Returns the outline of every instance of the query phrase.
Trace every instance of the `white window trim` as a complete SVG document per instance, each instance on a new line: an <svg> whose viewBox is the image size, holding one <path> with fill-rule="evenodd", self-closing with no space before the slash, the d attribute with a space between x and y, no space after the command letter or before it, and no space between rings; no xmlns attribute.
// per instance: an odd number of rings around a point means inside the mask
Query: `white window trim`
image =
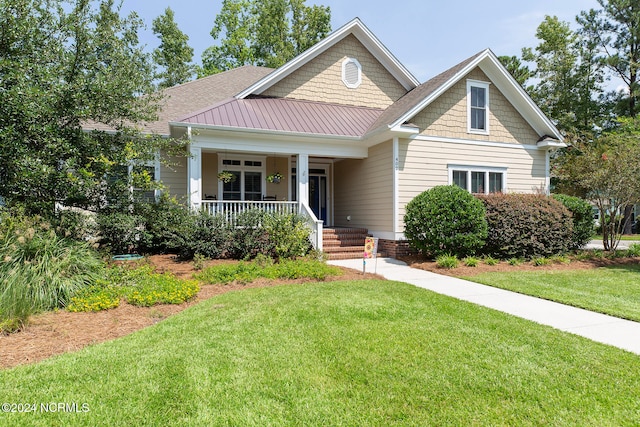
<svg viewBox="0 0 640 427"><path fill-rule="evenodd" d="M263 181L264 181L266 174L266 164L267 156L236 155L222 155L218 154L218 173L225 170L241 172L240 176L241 182L241 200L245 201L244 174L245 171L261 172ZM222 182L218 180L218 191L219 199L224 201L224 186ZM262 166L245 166L244 161L258 161L262 162ZM240 160L240 165L224 165L223 160ZM261 187L262 196L265 197L266 185L262 182Z"/></svg>
<svg viewBox="0 0 640 427"><path fill-rule="evenodd" d="M471 192L471 179L470 172L484 172L485 176L485 182L489 183L489 173L500 173L503 175L501 192L506 193L508 175L507 177L507 167L503 167L491 166L493 167L481 166L466 165L448 164L448 181L449 185L454 185L453 176L454 169L456 171L462 171L467 173L467 177L466 182L467 186L466 190ZM484 194L489 194L489 187L488 184L484 190Z"/></svg>
<svg viewBox="0 0 640 427"><path fill-rule="evenodd" d="M489 135L490 133L490 83L474 80L467 80L467 121L468 133L472 134ZM486 103L485 108L485 129L475 129L471 127L471 112L472 108L471 103L471 88L474 87L481 88L485 90L485 99Z"/></svg>
<svg viewBox="0 0 640 427"><path fill-rule="evenodd" d="M358 60L354 58L346 58L342 63L342 80L346 87L352 89L356 89L361 85L362 81L362 67ZM356 83L349 83L346 76L346 66L350 63L355 64L358 70L357 79Z"/></svg>

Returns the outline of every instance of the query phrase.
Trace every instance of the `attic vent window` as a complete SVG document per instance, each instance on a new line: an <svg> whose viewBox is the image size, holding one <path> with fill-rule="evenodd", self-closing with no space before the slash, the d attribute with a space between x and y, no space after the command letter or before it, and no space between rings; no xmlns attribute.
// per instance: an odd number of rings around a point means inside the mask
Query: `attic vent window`
<svg viewBox="0 0 640 427"><path fill-rule="evenodd" d="M348 58L343 61L342 66L342 80L345 85L349 88L355 89L359 87L362 81L361 74L362 67L358 61L354 58Z"/></svg>

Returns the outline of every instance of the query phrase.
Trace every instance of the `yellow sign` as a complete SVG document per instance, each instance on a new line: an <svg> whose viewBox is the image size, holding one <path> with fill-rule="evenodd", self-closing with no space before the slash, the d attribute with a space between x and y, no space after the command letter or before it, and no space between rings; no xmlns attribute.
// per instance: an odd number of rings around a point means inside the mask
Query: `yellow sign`
<svg viewBox="0 0 640 427"><path fill-rule="evenodd" d="M365 259L376 258L377 254L378 239L373 237L366 237L365 240L364 255L363 255Z"/></svg>

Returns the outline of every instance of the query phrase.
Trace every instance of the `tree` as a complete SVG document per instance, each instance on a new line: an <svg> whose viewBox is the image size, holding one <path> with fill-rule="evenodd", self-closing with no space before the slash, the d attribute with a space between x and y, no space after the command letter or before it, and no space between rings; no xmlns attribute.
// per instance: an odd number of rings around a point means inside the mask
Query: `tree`
<svg viewBox="0 0 640 427"><path fill-rule="evenodd" d="M188 44L189 37L180 30L174 19L174 14L171 8L167 7L164 14L153 20L152 25L153 33L159 37L160 41L160 46L153 51L153 60L163 70L155 75L155 79L160 79L159 88L165 88L174 86L190 80L195 73L195 68L192 63L193 57L193 49Z"/></svg>
<svg viewBox="0 0 640 427"><path fill-rule="evenodd" d="M594 57L594 44L584 39L570 29L569 24L561 21L556 17L546 16L535 33L540 43L535 49L527 48L523 49L523 59L534 63L536 67L531 76L540 80L531 90L532 96L544 112L555 121L561 130L570 131L575 129L590 130L602 123L599 117L598 99L602 92L603 73Z"/></svg>
<svg viewBox="0 0 640 427"><path fill-rule="evenodd" d="M521 59L516 56L499 56L498 58L500 61L520 85L524 87L530 78L532 73L528 66L522 63Z"/></svg>
<svg viewBox="0 0 640 427"><path fill-rule="evenodd" d="M640 186L636 184L640 175L640 138L628 120L622 131L609 133L595 138L578 138L558 160L554 167L554 173L576 193L595 203L600 213L604 250L615 250L620 240L622 233L630 219L625 213L625 207L640 203Z"/></svg>
<svg viewBox="0 0 640 427"><path fill-rule="evenodd" d="M640 68L640 3L636 0L598 0L602 10L591 10L581 12L577 19L582 26L581 31L585 38L594 41L601 50L600 60L617 76L623 80L628 90L628 96L625 108L620 115L634 118L637 113L637 104L640 93L638 85L638 72Z"/></svg>
<svg viewBox="0 0 640 427"><path fill-rule="evenodd" d="M55 203L95 208L104 203L106 180L115 171L135 159L152 159L163 142L158 138L140 139L135 123L155 119L158 98L150 94L153 90L151 60L139 45L137 33L142 23L135 14L122 19L112 0L76 0L69 6L58 0L1 0L0 5L0 134L0 194L8 203L24 203L30 210L51 215ZM111 132L85 132L83 126L98 124L112 128Z"/></svg>
<svg viewBox="0 0 640 427"><path fill-rule="evenodd" d="M254 65L270 67L279 67L297 55L303 52L326 36L330 30L330 8L322 6L305 6L305 0L224 0L221 11L216 17L211 36L220 43L206 49L202 57L203 66L200 77L246 65Z"/></svg>

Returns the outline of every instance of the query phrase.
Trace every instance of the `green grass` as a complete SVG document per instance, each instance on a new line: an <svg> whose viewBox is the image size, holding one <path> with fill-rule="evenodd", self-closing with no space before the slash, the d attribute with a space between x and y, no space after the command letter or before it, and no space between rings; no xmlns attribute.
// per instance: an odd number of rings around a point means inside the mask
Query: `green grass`
<svg viewBox="0 0 640 427"><path fill-rule="evenodd" d="M567 304L631 320L640 321L640 265L629 265L624 267L608 267L586 270L575 270L532 272L497 272L483 273L465 279L492 286Z"/></svg>
<svg viewBox="0 0 640 427"><path fill-rule="evenodd" d="M623 235L621 238L622 241L640 241L640 234L635 234L637 235ZM602 235L594 235L593 237L592 235L592 240L602 241L603 237Z"/></svg>
<svg viewBox="0 0 640 427"><path fill-rule="evenodd" d="M0 386L3 402L74 402L88 405L89 413L0 413L0 424L38 426L60 425L213 426L285 426L342 425L346 426L465 425L634 425L640 418L640 404L637 393L640 382L640 356L504 314L396 282L366 281L316 283L244 290L217 296L140 332L115 341L99 344L75 353L63 355L38 364L0 371Z"/></svg>

